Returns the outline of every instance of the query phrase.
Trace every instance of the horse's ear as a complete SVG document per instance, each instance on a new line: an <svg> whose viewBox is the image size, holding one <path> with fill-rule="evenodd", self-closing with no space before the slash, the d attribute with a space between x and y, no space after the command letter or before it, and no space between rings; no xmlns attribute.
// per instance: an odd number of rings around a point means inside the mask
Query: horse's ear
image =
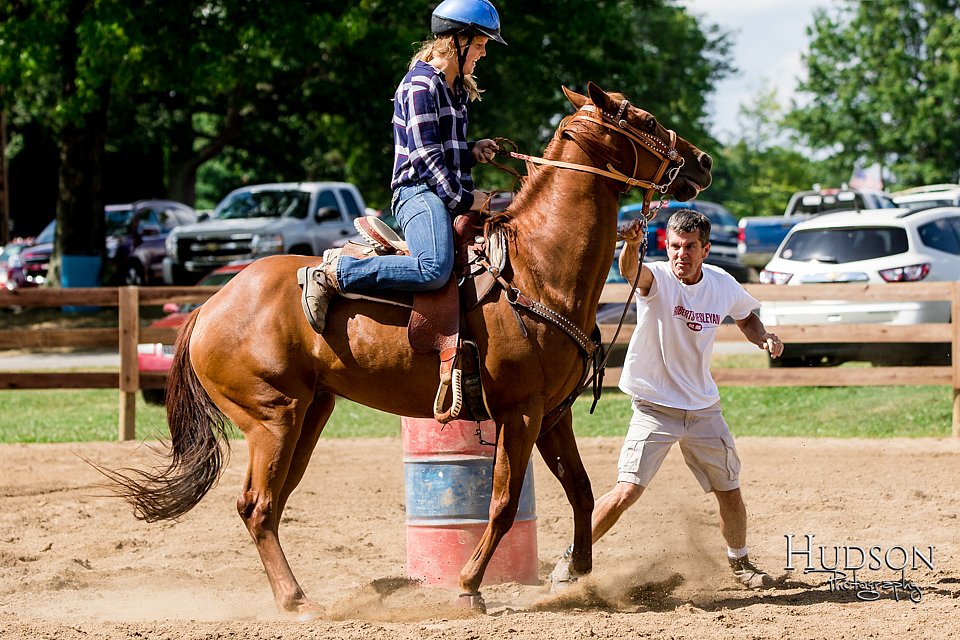
<svg viewBox="0 0 960 640"><path fill-rule="evenodd" d="M587 87L590 100L601 109L605 109L611 101L607 93L591 81L589 81Z"/></svg>
<svg viewBox="0 0 960 640"><path fill-rule="evenodd" d="M567 98L573 105L576 109L580 109L588 100L587 96L582 95L562 85L562 89Z"/></svg>

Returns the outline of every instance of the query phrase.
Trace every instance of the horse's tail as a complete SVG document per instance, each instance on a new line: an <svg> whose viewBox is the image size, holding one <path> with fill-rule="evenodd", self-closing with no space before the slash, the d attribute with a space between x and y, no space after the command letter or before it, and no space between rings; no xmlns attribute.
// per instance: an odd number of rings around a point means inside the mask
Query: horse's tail
<svg viewBox="0 0 960 640"><path fill-rule="evenodd" d="M174 359L168 375L166 390L166 409L171 438L168 450L162 454L169 459L168 465L147 471L132 469L104 472L115 484L112 488L119 495L133 505L135 517L148 522L178 518L194 507L218 481L229 455L229 443L226 432L228 421L203 388L190 362L189 344L199 312L195 310L180 330L176 342Z"/></svg>

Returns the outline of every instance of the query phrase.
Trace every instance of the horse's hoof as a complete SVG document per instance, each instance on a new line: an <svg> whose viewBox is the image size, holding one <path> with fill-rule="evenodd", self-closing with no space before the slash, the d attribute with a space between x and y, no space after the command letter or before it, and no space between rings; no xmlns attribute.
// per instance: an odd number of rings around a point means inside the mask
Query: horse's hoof
<svg viewBox="0 0 960 640"><path fill-rule="evenodd" d="M475 593L464 593L459 595L458 603L461 608L467 608L474 612L482 614L486 614L486 610L485 603L481 594L479 592Z"/></svg>
<svg viewBox="0 0 960 640"><path fill-rule="evenodd" d="M297 618L298 622L308 622L322 618L324 614L323 609L318 605L314 603L305 604L298 607L297 614Z"/></svg>
<svg viewBox="0 0 960 640"><path fill-rule="evenodd" d="M581 575L572 571L570 566L571 562L572 548L572 544L562 555L549 577L551 582L550 591L551 594L557 594L567 589L575 583Z"/></svg>

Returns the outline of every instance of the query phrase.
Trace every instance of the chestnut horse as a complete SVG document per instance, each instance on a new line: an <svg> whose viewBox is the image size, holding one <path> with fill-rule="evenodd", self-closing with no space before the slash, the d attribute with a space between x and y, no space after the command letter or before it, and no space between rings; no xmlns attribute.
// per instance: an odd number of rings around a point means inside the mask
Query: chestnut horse
<svg viewBox="0 0 960 640"><path fill-rule="evenodd" d="M111 472L118 492L134 505L137 517L150 521L176 518L195 506L220 477L228 447L224 430L229 418L245 436L250 456L237 508L260 556L278 607L308 617L322 613L322 608L307 597L292 572L278 538L278 528L286 501L299 483L338 396L396 415L430 418L439 381L437 354L414 353L407 340L408 309L364 300L336 299L331 306L322 336L314 333L301 310L296 269L317 262L317 257L275 256L255 261L193 313L179 333L167 388L167 415L171 434L170 451L158 470ZM489 525L459 577L463 603L483 612L479 589L488 561L515 518L524 475L534 444L565 490L574 515L573 571L586 574L591 568L592 490L574 439L571 410L560 407L580 384L584 368L583 350L567 331L510 302L517 293L543 304L589 335L615 248L618 204L621 194L632 186L647 187L647 203L655 191L686 201L710 185L712 159L618 94L609 94L590 83L587 97L564 89L577 111L563 121L539 162L507 211L490 221L508 231L512 293L498 290L465 316L468 330L480 348L483 385L497 431ZM552 411L560 417L541 432L542 419Z"/></svg>

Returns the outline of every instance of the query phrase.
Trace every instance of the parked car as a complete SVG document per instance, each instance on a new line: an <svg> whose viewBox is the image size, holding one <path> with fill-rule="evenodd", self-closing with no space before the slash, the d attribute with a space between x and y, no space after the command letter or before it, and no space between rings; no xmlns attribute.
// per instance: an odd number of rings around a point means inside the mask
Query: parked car
<svg viewBox="0 0 960 640"><path fill-rule="evenodd" d="M18 277L20 287L34 287L42 285L46 280L49 259L52 252L56 226L54 219L35 237L33 245L22 250L19 256L19 273Z"/></svg>
<svg viewBox="0 0 960 640"><path fill-rule="evenodd" d="M790 230L797 224L822 214L842 211L889 208L897 208L889 194L884 192L850 188L845 184L838 188L823 188L815 184L812 189L797 191L790 198L782 215L749 217L741 218L738 224L739 228L737 249L741 262L751 268L761 269L772 257Z"/></svg>
<svg viewBox="0 0 960 640"><path fill-rule="evenodd" d="M934 184L921 186L896 192L892 194L893 201L900 207L912 209L917 209L935 206L960 206L960 184Z"/></svg>
<svg viewBox="0 0 960 640"><path fill-rule="evenodd" d="M0 249L0 286L7 288L9 290L14 290L23 286L23 273L20 260L20 255L22 251L30 246L34 243L34 238L30 237L26 238L18 238L13 239Z"/></svg>
<svg viewBox="0 0 960 640"><path fill-rule="evenodd" d="M321 255L336 242L354 234L353 220L364 213L367 206L355 185L339 182L303 182L253 185L234 190L221 201L207 220L179 228L168 236L166 246L167 254L163 262L164 281L171 285L194 284L204 275L229 262L275 254Z"/></svg>
<svg viewBox="0 0 960 640"><path fill-rule="evenodd" d="M174 343L145 343L138 345L138 368L141 373L167 373L172 363L174 351ZM199 302L179 305L173 304L165 305L164 310L169 314L150 324L151 328L179 328L186 320L190 312L199 306ZM253 261L245 260L223 266L208 274L198 282L198 286L223 286ZM165 397L164 389L142 389L141 392L146 402L154 404L163 404Z"/></svg>
<svg viewBox="0 0 960 640"><path fill-rule="evenodd" d="M740 261L737 254L737 238L738 230L736 217L721 205L706 201L695 200L687 202L664 201L654 217L648 224L646 261L663 261L667 259L666 242L666 227L669 216L681 209L691 209L704 214L711 221L710 252L705 262L722 268L742 283L749 282L750 272ZM642 204L623 205L618 214L618 223L623 224L642 215ZM624 281L620 277L616 258L620 255L617 251L608 282Z"/></svg>
<svg viewBox="0 0 960 640"><path fill-rule="evenodd" d="M101 282L106 285L141 285L162 283L162 261L166 254L165 243L168 234L178 226L196 222L198 216L193 209L185 204L169 200L142 200L131 203L107 205L105 209L106 233L106 259L101 275ZM38 236L34 246L23 252L22 257L26 286L40 286L46 281L50 257L52 253L56 224L53 220Z"/></svg>
<svg viewBox="0 0 960 640"><path fill-rule="evenodd" d="M761 275L761 282L785 286L802 286L813 283L848 283L871 284L923 282L960 280L960 207L940 207L923 210L885 209L829 214L795 225ZM945 301L916 301L872 303L836 300L797 302L764 302L760 314L765 326L864 323L901 324L950 322L950 303ZM770 361L772 366L808 366L835 365L852 360L865 360L877 365L943 365L949 363L950 343L852 343L807 344L789 344L781 359Z"/></svg>
<svg viewBox="0 0 960 640"><path fill-rule="evenodd" d="M128 285L162 284L162 263L166 255L165 242L169 234L178 227L196 222L198 217L193 208L179 202L167 200L147 200L125 205L107 205L106 210L106 266L103 280L105 284Z"/></svg>

